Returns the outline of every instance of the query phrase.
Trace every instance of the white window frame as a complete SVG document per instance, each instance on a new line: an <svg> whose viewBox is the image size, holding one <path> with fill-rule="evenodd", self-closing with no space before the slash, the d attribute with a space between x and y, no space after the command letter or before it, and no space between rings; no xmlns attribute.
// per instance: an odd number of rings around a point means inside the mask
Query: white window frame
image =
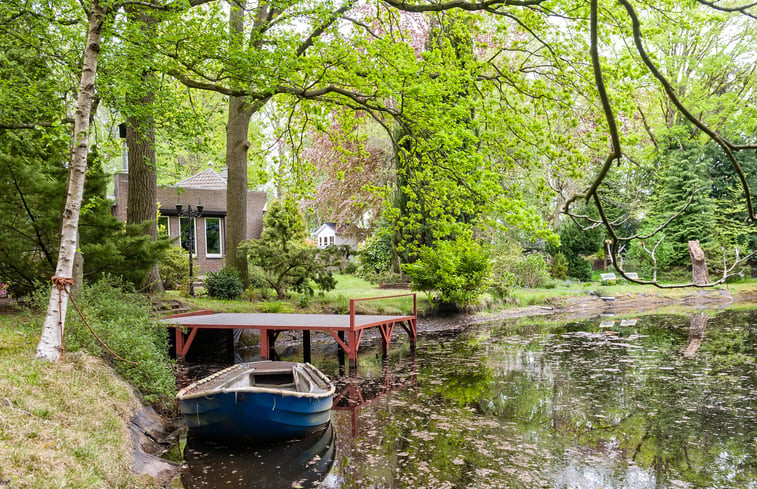
<svg viewBox="0 0 757 489"><path fill-rule="evenodd" d="M170 225L171 220L169 216L158 215L157 225L160 226L160 221L161 219L165 219L165 226L167 234L167 235L170 239L171 235L171 223Z"/></svg>
<svg viewBox="0 0 757 489"><path fill-rule="evenodd" d="M205 256L208 258L223 258L224 243L223 234L224 236L223 227L223 219L220 217L204 217L205 245ZM219 246L219 253L210 253L208 249L208 245L207 232L208 230L207 225L209 220L218 220Z"/></svg>

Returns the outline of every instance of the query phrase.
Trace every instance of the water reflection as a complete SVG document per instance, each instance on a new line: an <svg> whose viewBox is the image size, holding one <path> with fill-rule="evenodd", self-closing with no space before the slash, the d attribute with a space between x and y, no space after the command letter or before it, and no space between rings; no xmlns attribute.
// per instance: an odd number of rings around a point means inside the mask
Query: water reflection
<svg viewBox="0 0 757 489"><path fill-rule="evenodd" d="M542 319L483 325L456 335L420 337L416 357L398 348L385 360L369 348L362 349L357 377L343 377L334 351L313 352L313 363L337 381L339 393L332 413L333 439L329 474L307 479L301 487L321 486L334 489L369 488L646 489L757 489L757 311L726 312L630 317L603 317L592 320L555 323ZM261 467L259 456L235 454L216 484L189 487L299 487L296 477L265 486L271 471L278 471L284 460L295 460L305 448L270 457L264 473L249 470ZM217 469L197 464L216 456L201 452L191 466L206 467L191 472L198 480ZM244 478L248 485L224 486L220 479L234 481ZM301 353L295 350L287 360L299 360ZM231 465L246 457L243 465Z"/></svg>
<svg viewBox="0 0 757 489"><path fill-rule="evenodd" d="M387 357L382 358L382 366L381 375L376 377L360 377L356 375L338 378L336 382L337 394L334 399L333 411L346 411L350 413L352 438L358 436L360 412L371 403L380 402L389 396L404 389L417 386L416 357L414 351L404 362L390 366Z"/></svg>
<svg viewBox="0 0 757 489"><path fill-rule="evenodd" d="M757 488L757 381L754 368L757 339L757 312L725 312L713 317L660 316L565 323L523 321L516 324L489 325L452 339L425 339L418 347L416 383L370 403L359 411L360 429L357 435L346 412L334 412L332 417L339 433L337 475L325 481L330 488L368 487L553 488L589 489ZM706 322L707 336L700 334Z"/></svg>
<svg viewBox="0 0 757 489"><path fill-rule="evenodd" d="M224 446L189 438L184 451L185 467L181 475L181 480L185 489L225 488L230 489L277 489L294 487L301 488L319 487L333 465L335 456L334 429L330 423L325 429L302 438L278 443L253 446Z"/></svg>

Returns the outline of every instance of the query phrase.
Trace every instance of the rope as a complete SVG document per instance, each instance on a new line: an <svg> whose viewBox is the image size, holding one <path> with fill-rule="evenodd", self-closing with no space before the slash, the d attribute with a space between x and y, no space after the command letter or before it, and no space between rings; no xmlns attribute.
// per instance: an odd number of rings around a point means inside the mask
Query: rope
<svg viewBox="0 0 757 489"><path fill-rule="evenodd" d="M74 279L69 277L53 276L51 280L54 286L60 291L65 291L72 304L82 320L90 332L101 346L115 358L128 364L138 366L139 363L128 360L122 357L109 347L97 334L93 329L88 321L78 306L67 287L74 285ZM58 302L59 300L59 325L61 345L61 355L63 352L63 320L61 310L62 294L59 293Z"/></svg>
<svg viewBox="0 0 757 489"><path fill-rule="evenodd" d="M51 280L53 284L59 291L58 298L58 302L59 318L58 323L60 343L59 349L61 357L64 357L65 350L63 340L63 327L62 304L62 295L61 291L65 291L68 292L67 286L72 286L74 283L74 279L60 276L53 276Z"/></svg>

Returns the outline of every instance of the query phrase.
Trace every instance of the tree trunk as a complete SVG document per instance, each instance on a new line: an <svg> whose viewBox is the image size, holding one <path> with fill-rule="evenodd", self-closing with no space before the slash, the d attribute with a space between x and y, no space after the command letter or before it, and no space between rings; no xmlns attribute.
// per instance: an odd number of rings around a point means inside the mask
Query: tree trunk
<svg viewBox="0 0 757 489"><path fill-rule="evenodd" d="M249 124L252 112L244 97L230 97L228 118L226 148L226 163L228 171L227 197L226 234L226 264L235 268L241 273L245 289L249 284L249 280L246 256L238 254L238 245L247 238L247 152L250 144L248 140Z"/></svg>
<svg viewBox="0 0 757 489"><path fill-rule="evenodd" d="M698 240L688 241L688 247L692 263L692 283L699 285L708 284L710 281L706 263L706 258Z"/></svg>
<svg viewBox="0 0 757 489"><path fill-rule="evenodd" d="M685 358L693 358L695 355L701 344L708 319L707 315L704 313L698 313L691 316L689 336L685 347L682 352Z"/></svg>
<svg viewBox="0 0 757 489"><path fill-rule="evenodd" d="M157 180L155 146L155 123L153 113L154 92L152 86L154 75L150 72L143 72L142 83L136 90L137 94L126 95L132 116L127 118L126 142L128 149L128 164L129 182L127 200L127 224L140 224L146 221L151 222L147 233L154 242L157 238ZM130 22L138 24L143 31L152 31L157 24L157 19L147 14L131 8L128 11ZM146 290L155 292L164 290L156 262L145 279L144 285Z"/></svg>
<svg viewBox="0 0 757 489"><path fill-rule="evenodd" d="M105 13L102 7L96 1L91 4L88 16L88 29L75 115L71 162L66 203L62 216L61 239L55 277L71 278L77 246L78 225L87 167L88 143L88 136L90 117L94 96L94 87ZM36 353L38 359L48 361L57 361L60 357L62 349L62 339L69 296L53 283L48 307ZM60 282L62 287L71 287Z"/></svg>
<svg viewBox="0 0 757 489"><path fill-rule="evenodd" d="M245 289L249 284L247 256L238 254L238 245L248 237L247 214L247 154L250 144L248 140L250 118L267 103L271 96L251 101L245 97L231 97L229 101L226 147L226 162L228 174L227 189L226 242L226 264L236 268L241 274ZM243 44L245 0L231 1L229 17L231 44L239 47ZM269 7L266 2L261 2L257 9L253 31L266 22Z"/></svg>

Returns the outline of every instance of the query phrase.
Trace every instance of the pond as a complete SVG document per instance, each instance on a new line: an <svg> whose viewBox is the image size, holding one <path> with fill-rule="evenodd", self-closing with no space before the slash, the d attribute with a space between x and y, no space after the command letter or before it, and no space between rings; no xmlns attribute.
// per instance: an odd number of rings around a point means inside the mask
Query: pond
<svg viewBox="0 0 757 489"><path fill-rule="evenodd" d="M445 488L550 488L569 489L757 488L757 310L695 312L687 315L653 315L556 323L540 318L480 325L452 334L420 335L416 354L408 351L405 339L398 336L388 359L382 360L377 350L362 349L357 377L341 376L336 354L314 351L313 363L336 380L338 396L329 429L307 439L272 446L225 449L189 445L184 452L189 466L183 478L185 487ZM293 350L288 361L302 358Z"/></svg>

